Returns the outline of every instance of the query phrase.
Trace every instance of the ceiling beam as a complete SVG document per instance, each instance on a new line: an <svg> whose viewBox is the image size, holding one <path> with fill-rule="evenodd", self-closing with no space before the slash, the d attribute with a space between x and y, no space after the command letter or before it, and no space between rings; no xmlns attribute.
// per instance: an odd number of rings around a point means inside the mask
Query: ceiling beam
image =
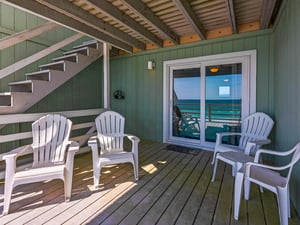
<svg viewBox="0 0 300 225"><path fill-rule="evenodd" d="M228 12L231 25L233 33L234 34L238 33L237 32L236 18L235 13L233 0L226 0L226 4Z"/></svg>
<svg viewBox="0 0 300 225"><path fill-rule="evenodd" d="M271 21L271 19L273 12L275 8L276 2L278 0L264 0L263 3L262 14L260 22L260 29L264 29L268 28Z"/></svg>
<svg viewBox="0 0 300 225"><path fill-rule="evenodd" d="M188 21L192 26L201 39L204 40L206 39L205 32L204 28L196 14L194 12L188 1L184 0L174 0L172 1L176 4L178 8Z"/></svg>
<svg viewBox="0 0 300 225"><path fill-rule="evenodd" d="M106 34L90 27L86 26L86 24L80 22L72 18L62 14L39 3L33 0L25 0L27 1L19 0L0 0L1 1L30 12L47 19L60 24L75 31L80 32L99 40L103 42L106 42L110 44L127 52L132 52L133 48L129 45Z"/></svg>
<svg viewBox="0 0 300 225"><path fill-rule="evenodd" d="M137 15L148 23L152 25L155 29L164 34L175 44L179 44L179 36L174 32L161 20L153 13L149 7L141 1L139 0L122 0L121 2L132 11Z"/></svg>
<svg viewBox="0 0 300 225"><path fill-rule="evenodd" d="M88 2L93 5L93 7L99 10L104 14L108 16L112 17L119 23L128 28L136 33L137 33L150 42L160 47L163 47L163 40L162 40L158 37L145 28L140 24L133 19L132 18L121 11L116 7L110 3L106 1L92 0L86 0L86 2Z"/></svg>
<svg viewBox="0 0 300 225"><path fill-rule="evenodd" d="M68 1L54 0L40 0L41 3L54 9L85 24L109 35L124 42L137 48L142 50L146 50L146 45L142 42L137 40L131 36L100 19L79 7L75 5Z"/></svg>

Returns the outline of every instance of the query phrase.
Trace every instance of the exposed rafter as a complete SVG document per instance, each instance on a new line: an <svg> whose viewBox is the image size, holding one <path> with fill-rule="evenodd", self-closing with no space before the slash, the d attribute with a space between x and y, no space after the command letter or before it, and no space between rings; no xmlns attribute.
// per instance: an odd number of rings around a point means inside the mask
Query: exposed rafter
<svg viewBox="0 0 300 225"><path fill-rule="evenodd" d="M233 33L235 34L237 33L237 29L236 20L234 6L233 0L226 0L226 4L228 11L230 21Z"/></svg>
<svg viewBox="0 0 300 225"><path fill-rule="evenodd" d="M95 16L68 1L54 0L41 0L38 2L40 2L54 9L85 24L109 35L139 49L144 50L146 49L146 45L143 43L137 40L126 33L123 32L111 25L102 20L100 20Z"/></svg>
<svg viewBox="0 0 300 225"><path fill-rule="evenodd" d="M129 16L125 14L117 8L107 1L91 0L86 1L93 5L93 7L99 10L108 16L112 17L116 20L121 24L126 27L141 35L144 38L150 42L160 47L163 47L163 40L162 40L145 28Z"/></svg>
<svg viewBox="0 0 300 225"><path fill-rule="evenodd" d="M199 19L192 9L192 8L189 3L189 1L183 0L173 0L175 4L176 4L178 8L185 17L193 27L196 32L200 37L202 40L206 40L205 31Z"/></svg>
<svg viewBox="0 0 300 225"><path fill-rule="evenodd" d="M137 15L141 18L142 18L150 24L156 29L167 36L170 40L176 44L179 44L179 39L178 35L174 32L161 20L146 6L142 1L132 0L122 0L122 3Z"/></svg>
<svg viewBox="0 0 300 225"><path fill-rule="evenodd" d="M119 40L115 39L108 35L100 31L87 26L85 24L65 15L62 14L48 7L33 0L25 0L27 1L19 0L4 0L8 3L21 8L48 19L58 23L64 26L77 31L85 34L101 41L106 42L116 47L124 50L128 52L132 52L133 48L129 45Z"/></svg>
<svg viewBox="0 0 300 225"><path fill-rule="evenodd" d="M260 28L262 29L267 29L270 23L273 12L275 8L276 2L278 0L264 0L263 3L262 15L261 17L260 24Z"/></svg>

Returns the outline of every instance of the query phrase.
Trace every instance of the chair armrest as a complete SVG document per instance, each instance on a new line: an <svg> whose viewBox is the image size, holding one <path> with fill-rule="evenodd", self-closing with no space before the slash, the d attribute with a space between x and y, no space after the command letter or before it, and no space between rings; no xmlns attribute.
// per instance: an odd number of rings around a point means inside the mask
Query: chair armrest
<svg viewBox="0 0 300 225"><path fill-rule="evenodd" d="M260 140L251 141L251 142L256 144L257 145L261 146L264 145L272 143L271 142L271 140L269 139L258 139Z"/></svg>
<svg viewBox="0 0 300 225"><path fill-rule="evenodd" d="M94 136L90 137L88 141L88 145L91 149L92 151L93 159L97 159L99 157L98 146L98 138L97 136Z"/></svg>
<svg viewBox="0 0 300 225"><path fill-rule="evenodd" d="M257 160L253 162L258 162L260 155L263 154L275 155L280 156L286 156L294 152L294 149L292 149L288 151L281 152L267 149L258 149L255 155L255 160Z"/></svg>
<svg viewBox="0 0 300 225"><path fill-rule="evenodd" d="M75 153L79 150L79 143L74 141L68 141L68 152L66 162L66 167L68 171L69 171L73 170L73 166Z"/></svg>
<svg viewBox="0 0 300 225"><path fill-rule="evenodd" d="M131 151L136 155L138 155L138 144L140 141L140 139L136 136L128 134L124 134L124 136L126 136L132 143L132 149Z"/></svg>
<svg viewBox="0 0 300 225"><path fill-rule="evenodd" d="M278 167L262 164L257 163L253 162L247 162L244 166L245 171L245 175L249 177L250 173L251 166L255 166L259 167L273 170L280 171L284 170L290 167L290 165L286 165L284 166Z"/></svg>
<svg viewBox="0 0 300 225"><path fill-rule="evenodd" d="M4 160L8 157L16 157L32 153L33 152L32 145L24 145L26 146L22 146L12 150L6 153L0 155L0 160Z"/></svg>
<svg viewBox="0 0 300 225"><path fill-rule="evenodd" d="M32 153L32 149L31 145L25 145L27 146L22 146L13 150L9 152L4 154L4 156L2 156L2 159L5 160L6 165L5 176L6 177L13 177L16 171L16 161L17 157L21 155L25 155L31 153Z"/></svg>
<svg viewBox="0 0 300 225"><path fill-rule="evenodd" d="M137 136L129 134L124 134L124 136L126 136L130 141L135 142L139 142L140 140Z"/></svg>
<svg viewBox="0 0 300 225"><path fill-rule="evenodd" d="M72 154L75 154L79 149L79 143L75 141L68 141L68 152Z"/></svg>
<svg viewBox="0 0 300 225"><path fill-rule="evenodd" d="M250 154L252 150L254 150L256 154L256 150L262 146L263 145L272 143L270 139L258 139L260 140L256 140L248 141L245 147L245 154L249 155ZM257 162L259 161L255 161L253 162Z"/></svg>

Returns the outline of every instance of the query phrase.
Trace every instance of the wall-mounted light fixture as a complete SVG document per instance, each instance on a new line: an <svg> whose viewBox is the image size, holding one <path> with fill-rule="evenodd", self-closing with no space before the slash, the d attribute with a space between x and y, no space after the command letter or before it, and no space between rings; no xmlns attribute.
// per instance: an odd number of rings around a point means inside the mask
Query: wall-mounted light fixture
<svg viewBox="0 0 300 225"><path fill-rule="evenodd" d="M219 71L219 68L217 67L211 67L210 70L211 73L215 73Z"/></svg>
<svg viewBox="0 0 300 225"><path fill-rule="evenodd" d="M113 94L115 99L124 99L125 97L123 91L119 90L116 90L116 92L115 90Z"/></svg>
<svg viewBox="0 0 300 225"><path fill-rule="evenodd" d="M155 67L155 62L153 61L148 61L147 64L147 69L150 70L154 69Z"/></svg>

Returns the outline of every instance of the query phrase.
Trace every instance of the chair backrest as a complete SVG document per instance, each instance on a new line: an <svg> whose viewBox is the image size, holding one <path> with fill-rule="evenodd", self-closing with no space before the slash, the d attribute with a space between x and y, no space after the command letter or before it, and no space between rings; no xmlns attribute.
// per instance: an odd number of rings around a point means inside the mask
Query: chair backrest
<svg viewBox="0 0 300 225"><path fill-rule="evenodd" d="M66 150L67 144L70 134L72 123L70 120L63 116L58 114L49 114L42 117L36 121L32 124L33 144L32 143L34 156L33 161L33 167L62 163L65 161Z"/></svg>
<svg viewBox="0 0 300 225"><path fill-rule="evenodd" d="M112 111L106 111L102 113L95 119L95 121L97 130L97 134L100 144L101 150L101 154L105 154L123 151L123 143L124 133L125 119L123 116L116 112Z"/></svg>
<svg viewBox="0 0 300 225"><path fill-rule="evenodd" d="M274 123L274 121L266 114L261 112L257 112L252 114L246 118L242 121L241 130L241 135L242 133L239 143L239 147L244 149L248 141L251 141L268 138L269 135L273 127Z"/></svg>

